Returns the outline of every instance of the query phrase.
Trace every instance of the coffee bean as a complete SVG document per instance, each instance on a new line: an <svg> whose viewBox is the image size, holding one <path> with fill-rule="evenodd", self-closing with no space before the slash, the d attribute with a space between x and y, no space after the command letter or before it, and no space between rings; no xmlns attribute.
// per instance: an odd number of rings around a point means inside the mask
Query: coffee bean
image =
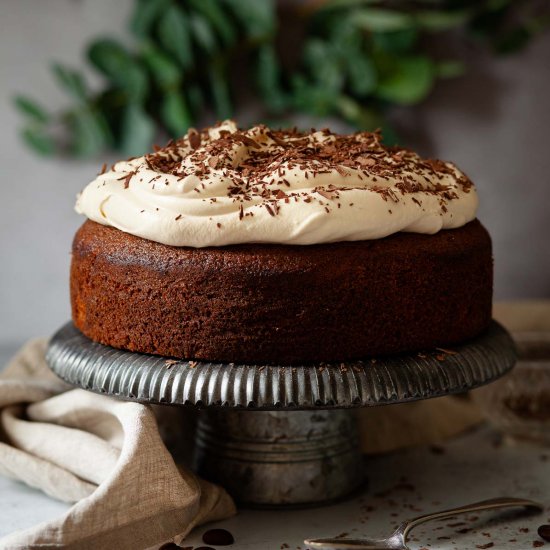
<svg viewBox="0 0 550 550"><path fill-rule="evenodd" d="M232 534L228 531L224 529L211 529L203 534L202 540L206 544L217 546L224 546L231 545L235 542Z"/></svg>
<svg viewBox="0 0 550 550"><path fill-rule="evenodd" d="M168 542L160 547L159 550L182 550L181 547L176 544L172 542Z"/></svg>
<svg viewBox="0 0 550 550"><path fill-rule="evenodd" d="M537 531L539 536L544 540L550 542L550 524L544 524L539 527Z"/></svg>
<svg viewBox="0 0 550 550"><path fill-rule="evenodd" d="M200 546L202 547L198 547L193 550L215 550L214 548L207 546L209 547L205 546Z"/></svg>

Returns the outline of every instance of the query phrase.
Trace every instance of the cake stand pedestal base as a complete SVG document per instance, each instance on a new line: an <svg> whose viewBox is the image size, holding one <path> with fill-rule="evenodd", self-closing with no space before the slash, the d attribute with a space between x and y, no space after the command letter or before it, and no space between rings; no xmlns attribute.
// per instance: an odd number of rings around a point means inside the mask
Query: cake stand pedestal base
<svg viewBox="0 0 550 550"><path fill-rule="evenodd" d="M315 505L342 498L360 487L364 481L363 458L359 449L355 413L351 410L272 411L267 412L235 411L215 409L206 409L200 413L197 429L196 442L195 466L200 475L221 485L239 502L257 507L272 507L294 505Z"/></svg>

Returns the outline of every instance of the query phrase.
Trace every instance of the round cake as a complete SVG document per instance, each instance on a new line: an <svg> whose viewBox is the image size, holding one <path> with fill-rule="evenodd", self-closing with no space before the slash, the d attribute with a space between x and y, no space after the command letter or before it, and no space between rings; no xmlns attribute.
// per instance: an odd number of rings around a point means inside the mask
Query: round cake
<svg viewBox="0 0 550 550"><path fill-rule="evenodd" d="M194 131L151 154L118 163L103 172L83 190L77 201L77 210L89 218L74 237L71 273L72 321L88 338L113 347L179 358L226 362L287 365L308 362L333 362L450 346L481 334L491 320L492 278L491 240L476 218L477 194L471 181L451 163L423 158L406 149L383 146L379 133L334 134L327 130L306 132L272 130L262 125L243 131L229 121L200 132Z"/></svg>

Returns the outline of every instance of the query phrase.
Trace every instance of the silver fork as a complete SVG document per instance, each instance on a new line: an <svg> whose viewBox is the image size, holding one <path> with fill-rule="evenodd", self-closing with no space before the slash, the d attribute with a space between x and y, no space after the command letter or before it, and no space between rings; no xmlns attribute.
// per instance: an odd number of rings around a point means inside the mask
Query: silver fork
<svg viewBox="0 0 550 550"><path fill-rule="evenodd" d="M460 514L517 506L526 507L539 512L543 510L543 506L536 502L526 499L507 497L486 500L456 508L445 510L424 515L406 521L400 524L390 537L383 539L357 539L327 538L307 539L303 542L311 549L334 550L409 550L406 544L407 537L411 530L421 524L431 520L451 517Z"/></svg>

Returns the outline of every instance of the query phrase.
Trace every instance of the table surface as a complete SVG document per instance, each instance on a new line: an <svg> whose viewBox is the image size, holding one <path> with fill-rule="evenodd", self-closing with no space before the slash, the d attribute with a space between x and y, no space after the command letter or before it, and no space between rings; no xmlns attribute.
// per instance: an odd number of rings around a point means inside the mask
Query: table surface
<svg viewBox="0 0 550 550"><path fill-rule="evenodd" d="M366 458L369 486L362 494L338 504L313 509L277 511L243 510L234 518L197 528L184 543L189 546L201 546L202 533L213 526L226 528L233 533L237 543L230 548L237 550L280 550L286 542L290 549L304 548L303 539L307 537L334 536L344 533L354 537L387 535L402 520L427 512L497 496L522 496L540 501L547 506L543 514L531 515L515 511L475 514L429 523L414 530L409 544L411 549L471 550L492 542L495 549L527 549L533 547L533 541L538 540L537 527L543 523L550 523L550 450L524 444L503 443L495 432L484 427L437 446L417 448L390 455ZM63 513L69 507L23 485L0 477L0 536L25 528Z"/></svg>

